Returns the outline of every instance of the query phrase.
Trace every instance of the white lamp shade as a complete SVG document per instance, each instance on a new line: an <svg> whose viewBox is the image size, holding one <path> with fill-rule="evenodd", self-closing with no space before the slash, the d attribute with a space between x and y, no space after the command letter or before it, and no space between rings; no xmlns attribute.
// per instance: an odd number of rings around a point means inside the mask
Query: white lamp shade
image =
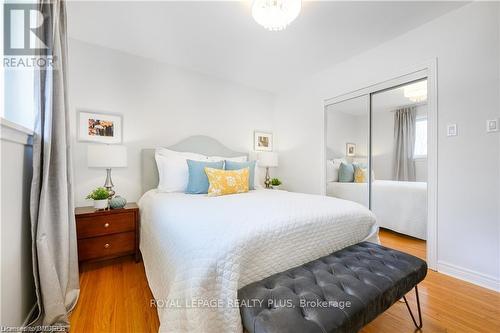
<svg viewBox="0 0 500 333"><path fill-rule="evenodd" d="M87 155L88 163L88 167L102 168L106 168L127 167L127 154L126 147L122 145L107 145L101 144L99 145L88 145Z"/></svg>
<svg viewBox="0 0 500 333"><path fill-rule="evenodd" d="M264 167L277 167L278 165L278 154L274 152L262 152L258 154L258 160L259 166Z"/></svg>

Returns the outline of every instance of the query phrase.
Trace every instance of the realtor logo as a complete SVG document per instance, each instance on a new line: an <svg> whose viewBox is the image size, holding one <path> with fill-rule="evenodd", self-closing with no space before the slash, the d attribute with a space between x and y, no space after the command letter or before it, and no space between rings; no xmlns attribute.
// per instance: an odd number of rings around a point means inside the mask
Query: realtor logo
<svg viewBox="0 0 500 333"><path fill-rule="evenodd" d="M43 16L36 3L4 3L4 56L40 56L45 57L51 55L51 45L46 45L43 41L42 32L48 36L52 36L50 20ZM47 6L52 6L52 4L43 4Z"/></svg>

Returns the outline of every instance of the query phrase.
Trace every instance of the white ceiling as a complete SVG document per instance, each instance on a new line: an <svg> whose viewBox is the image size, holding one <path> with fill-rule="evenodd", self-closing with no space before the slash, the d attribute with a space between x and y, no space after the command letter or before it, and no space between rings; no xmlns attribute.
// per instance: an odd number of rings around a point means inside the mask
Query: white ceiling
<svg viewBox="0 0 500 333"><path fill-rule="evenodd" d="M462 2L304 2L301 14L285 31L270 32L258 25L251 16L250 0L238 2L118 2L114 1L82 2L72 1L68 3L68 28L70 37L103 46L179 66L267 91L276 92L284 88L291 82L296 82L325 68L378 45L465 4Z"/></svg>

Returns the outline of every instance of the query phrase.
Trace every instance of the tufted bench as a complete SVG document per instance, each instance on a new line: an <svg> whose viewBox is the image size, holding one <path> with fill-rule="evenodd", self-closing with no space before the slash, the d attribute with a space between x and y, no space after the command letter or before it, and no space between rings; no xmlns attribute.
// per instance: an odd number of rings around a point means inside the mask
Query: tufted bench
<svg viewBox="0 0 500 333"><path fill-rule="evenodd" d="M250 333L298 332L302 333L313 332L356 332L383 312L399 299L403 298L416 327L421 328L422 324L417 285L426 276L427 268L425 261L410 255L369 242L363 242L343 249L321 258L246 286L239 290L238 295L243 326ZM405 295L415 286L416 291L419 323L416 322Z"/></svg>

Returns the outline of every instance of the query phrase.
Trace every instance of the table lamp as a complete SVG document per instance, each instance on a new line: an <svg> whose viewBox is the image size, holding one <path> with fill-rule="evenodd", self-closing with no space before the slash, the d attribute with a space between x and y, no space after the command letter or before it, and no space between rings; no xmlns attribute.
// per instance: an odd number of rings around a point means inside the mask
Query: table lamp
<svg viewBox="0 0 500 333"><path fill-rule="evenodd" d="M112 198L115 193L113 189L114 184L113 184L111 176L111 168L126 167L127 165L127 154L126 147L121 145L113 145L97 144L95 145L88 145L87 155L88 163L88 168L105 168L107 172L106 180L104 186L109 192L110 194L109 198Z"/></svg>
<svg viewBox="0 0 500 333"><path fill-rule="evenodd" d="M262 152L258 154L258 165L261 167L265 167L266 169L265 187L269 189L271 184L269 172L269 168L276 167L278 167L278 154L274 152Z"/></svg>

